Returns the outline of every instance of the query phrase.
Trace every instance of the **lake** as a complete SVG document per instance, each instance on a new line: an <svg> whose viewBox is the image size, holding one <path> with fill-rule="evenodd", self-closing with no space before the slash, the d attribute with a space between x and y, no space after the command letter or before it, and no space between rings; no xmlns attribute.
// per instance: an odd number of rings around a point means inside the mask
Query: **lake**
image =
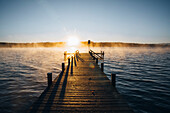
<svg viewBox="0 0 170 113"><path fill-rule="evenodd" d="M105 59L98 62L104 62L104 71L110 79L111 73L115 73L117 77L116 78L116 86L118 90L132 108L136 113L165 113L170 111L170 52L170 48L148 48L132 47L128 48L122 47L100 47L91 49L97 52L104 51L105 53ZM64 56L63 54L65 50L69 50L66 48L0 48L0 106L0 112L9 113L15 113L22 112L29 109L33 102L37 99L47 86L47 80L46 75L49 71L53 73L53 80L61 71L61 63L64 62ZM87 48L79 48L80 52L87 52Z"/></svg>

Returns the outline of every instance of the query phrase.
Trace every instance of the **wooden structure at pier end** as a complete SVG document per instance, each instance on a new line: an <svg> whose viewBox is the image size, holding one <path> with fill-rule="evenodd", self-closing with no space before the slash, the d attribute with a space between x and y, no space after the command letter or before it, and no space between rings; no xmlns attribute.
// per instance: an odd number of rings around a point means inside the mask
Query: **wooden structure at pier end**
<svg viewBox="0 0 170 113"><path fill-rule="evenodd" d="M72 54L70 53L64 53L67 64L66 63L62 63L62 71L53 82L52 79L52 73L48 73L48 86L33 105L29 108L29 113L46 113L63 112L68 113L66 112L71 112L73 113L78 112L82 113L83 112L91 113L96 112L105 113L109 112L116 113L133 113L133 110L131 109L123 98L117 90L116 87L116 83L115 74L111 74L112 78L111 82L107 77L105 73L103 72L104 68L104 64L102 62L100 67L98 64L98 60L104 58L104 52L98 53L93 52L95 51L90 50L89 53L79 53L77 50L76 52ZM72 57L67 57L68 54Z"/></svg>

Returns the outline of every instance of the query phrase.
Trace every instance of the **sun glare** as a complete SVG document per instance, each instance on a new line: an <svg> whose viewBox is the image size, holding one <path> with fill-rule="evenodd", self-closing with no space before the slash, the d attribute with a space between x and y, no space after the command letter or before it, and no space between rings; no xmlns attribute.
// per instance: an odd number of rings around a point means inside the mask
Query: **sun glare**
<svg viewBox="0 0 170 113"><path fill-rule="evenodd" d="M79 37L71 36L73 37L69 37L67 41L67 45L70 46L78 46L80 42L78 38Z"/></svg>

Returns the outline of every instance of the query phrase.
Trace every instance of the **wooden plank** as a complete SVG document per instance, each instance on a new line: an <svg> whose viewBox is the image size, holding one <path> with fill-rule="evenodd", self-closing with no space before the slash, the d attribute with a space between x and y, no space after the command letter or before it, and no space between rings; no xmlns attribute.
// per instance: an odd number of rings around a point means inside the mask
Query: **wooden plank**
<svg viewBox="0 0 170 113"><path fill-rule="evenodd" d="M60 73L58 77L53 81L52 85L45 90L34 104L30 107L30 111L29 112L33 113L37 113L44 112L42 113L51 112L104 112L126 113L133 113L133 110L131 109L115 87L112 86L110 81L105 74L101 71L100 67L99 67L88 53L81 53L80 56L73 58L74 59L72 63L71 63L66 67L64 72ZM73 73L70 73L72 69Z"/></svg>

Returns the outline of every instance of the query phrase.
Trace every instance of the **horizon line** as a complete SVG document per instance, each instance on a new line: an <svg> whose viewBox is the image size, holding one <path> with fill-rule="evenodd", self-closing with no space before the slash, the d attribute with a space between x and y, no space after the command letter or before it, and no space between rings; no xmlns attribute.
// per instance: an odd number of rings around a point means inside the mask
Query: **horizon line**
<svg viewBox="0 0 170 113"><path fill-rule="evenodd" d="M170 44L170 42L165 42L167 43L163 42L159 42L161 43L157 42L154 43L146 42L141 43L143 42L128 42L114 41L94 41L90 40L91 42L96 43L125 43L138 44ZM17 43L15 44L20 43L58 43L61 42L59 43L64 42L66 43L66 41L44 41L30 42L17 42L13 41L15 42L11 41L0 41L0 43ZM79 41L82 42L88 42L88 40L86 41Z"/></svg>

